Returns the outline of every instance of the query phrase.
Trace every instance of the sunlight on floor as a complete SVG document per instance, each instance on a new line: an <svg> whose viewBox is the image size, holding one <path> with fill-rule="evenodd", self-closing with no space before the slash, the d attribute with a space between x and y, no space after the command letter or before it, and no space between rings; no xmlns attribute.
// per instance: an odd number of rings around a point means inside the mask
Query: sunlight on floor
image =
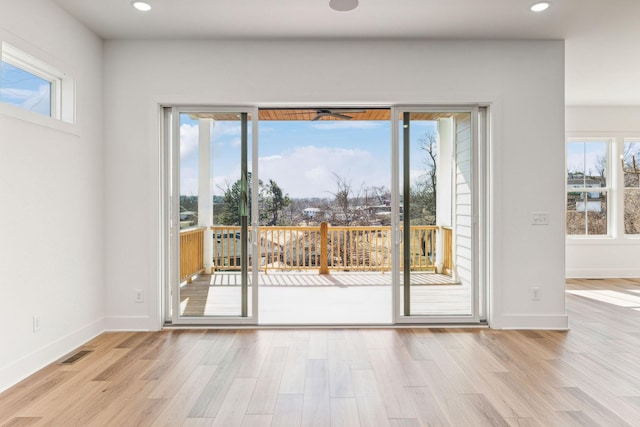
<svg viewBox="0 0 640 427"><path fill-rule="evenodd" d="M640 311L640 297L623 292L608 290L567 290L567 293L611 304L622 307L635 309ZM629 291L635 293L640 293L640 291L633 290Z"/></svg>

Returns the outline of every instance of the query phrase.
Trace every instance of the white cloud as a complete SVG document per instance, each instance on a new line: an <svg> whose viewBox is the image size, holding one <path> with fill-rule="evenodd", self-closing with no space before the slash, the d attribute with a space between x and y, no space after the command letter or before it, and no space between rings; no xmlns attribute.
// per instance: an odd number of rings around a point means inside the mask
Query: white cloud
<svg viewBox="0 0 640 427"><path fill-rule="evenodd" d="M36 91L24 89L10 88L0 88L0 97L7 99L19 101L23 101L33 96L37 93Z"/></svg>
<svg viewBox="0 0 640 427"><path fill-rule="evenodd" d="M197 150L199 143L199 125L182 124L180 128L180 153L181 159L185 158L189 156Z"/></svg>
<svg viewBox="0 0 640 427"><path fill-rule="evenodd" d="M182 124L180 128L180 150L181 158L184 159L197 152L199 145L199 124ZM214 142L213 143L214 154L216 150L224 149L226 146L239 147L241 143L241 139L239 138L220 140L223 136L231 136L236 134L235 130L231 127L219 126L216 124L212 134ZM227 122L219 122L223 124ZM239 136L239 128L237 133Z"/></svg>
<svg viewBox="0 0 640 427"><path fill-rule="evenodd" d="M48 85L41 85L38 90L33 92L31 96L24 100L23 105L24 108L29 110L38 111L43 110L48 111L50 107L49 103L51 98L51 87Z"/></svg>
<svg viewBox="0 0 640 427"><path fill-rule="evenodd" d="M241 128L240 121L215 121L212 131L212 136L214 140L221 138L225 136L240 136L241 132Z"/></svg>
<svg viewBox="0 0 640 427"><path fill-rule="evenodd" d="M281 155L270 155L272 156L268 156L262 157L261 156L260 161L267 161L265 162L272 161L282 159L283 156Z"/></svg>
<svg viewBox="0 0 640 427"><path fill-rule="evenodd" d="M0 98L13 105L16 105L26 110L37 112L48 116L50 112L51 89L50 85L45 84L38 86L38 90L10 88L0 88Z"/></svg>
<svg viewBox="0 0 640 427"><path fill-rule="evenodd" d="M180 195L187 195L191 196L198 195L198 177L197 170L193 168L182 168L180 172Z"/></svg>
<svg viewBox="0 0 640 427"><path fill-rule="evenodd" d="M359 190L362 185L369 186L390 186L390 162L388 158L377 158L370 152L365 150L328 147L304 146L280 155L260 158L259 169L260 178L264 181L274 179L286 193L293 197L331 197L331 193L336 190L336 179L333 172L350 183L355 191Z"/></svg>

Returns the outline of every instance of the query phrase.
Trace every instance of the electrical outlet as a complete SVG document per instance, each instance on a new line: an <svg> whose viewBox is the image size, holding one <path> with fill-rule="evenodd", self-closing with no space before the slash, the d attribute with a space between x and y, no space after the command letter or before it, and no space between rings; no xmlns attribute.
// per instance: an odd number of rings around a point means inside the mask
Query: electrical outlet
<svg viewBox="0 0 640 427"><path fill-rule="evenodd" d="M143 291L142 289L136 289L135 292L135 302L138 303L142 303L144 302L144 298Z"/></svg>
<svg viewBox="0 0 640 427"><path fill-rule="evenodd" d="M33 332L36 333L40 331L40 317L35 315L33 317Z"/></svg>
<svg viewBox="0 0 640 427"><path fill-rule="evenodd" d="M531 290L531 299L535 301L539 301L541 298L540 293L541 295L541 291L540 287L532 287Z"/></svg>
<svg viewBox="0 0 640 427"><path fill-rule="evenodd" d="M549 213L547 212L531 212L531 224L534 225L549 225Z"/></svg>

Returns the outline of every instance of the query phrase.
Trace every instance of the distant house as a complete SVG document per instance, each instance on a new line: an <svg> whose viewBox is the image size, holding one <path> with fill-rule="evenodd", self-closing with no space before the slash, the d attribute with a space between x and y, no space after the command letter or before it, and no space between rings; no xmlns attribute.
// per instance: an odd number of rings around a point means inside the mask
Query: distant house
<svg viewBox="0 0 640 427"><path fill-rule="evenodd" d="M324 214L323 210L319 208L309 207L310 208L305 208L303 211L303 215L306 220L319 219L320 219L324 218Z"/></svg>
<svg viewBox="0 0 640 427"><path fill-rule="evenodd" d="M184 211L180 212L180 221L185 221L193 219L197 215L196 212L192 211Z"/></svg>
<svg viewBox="0 0 640 427"><path fill-rule="evenodd" d="M604 183L601 179L590 177L584 177L584 174L580 173L568 173L567 187L568 189L589 188L600 188L604 187ZM588 199L599 199L601 196L601 192L597 191L598 192L588 192Z"/></svg>
<svg viewBox="0 0 640 427"><path fill-rule="evenodd" d="M586 177L581 173L568 173L567 187L570 195L574 196L575 208L570 210L574 210L577 212L583 212L587 211L592 212L602 212L603 208L602 201L602 192L598 191L594 192L587 192L587 201L584 200L584 192L581 191L571 192L570 189L600 188L604 187L604 183L601 179L590 177Z"/></svg>

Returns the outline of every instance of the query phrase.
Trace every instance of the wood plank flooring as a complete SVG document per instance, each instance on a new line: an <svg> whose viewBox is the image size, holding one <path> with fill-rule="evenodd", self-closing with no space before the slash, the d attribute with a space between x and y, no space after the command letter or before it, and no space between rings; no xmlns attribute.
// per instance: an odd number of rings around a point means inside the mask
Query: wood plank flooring
<svg viewBox="0 0 640 427"><path fill-rule="evenodd" d="M175 330L147 333L105 333L79 349L92 351L72 365L52 364L0 395L0 426L428 426L640 426L640 280L569 280L567 300L571 331L500 331L488 329L343 329Z"/></svg>

